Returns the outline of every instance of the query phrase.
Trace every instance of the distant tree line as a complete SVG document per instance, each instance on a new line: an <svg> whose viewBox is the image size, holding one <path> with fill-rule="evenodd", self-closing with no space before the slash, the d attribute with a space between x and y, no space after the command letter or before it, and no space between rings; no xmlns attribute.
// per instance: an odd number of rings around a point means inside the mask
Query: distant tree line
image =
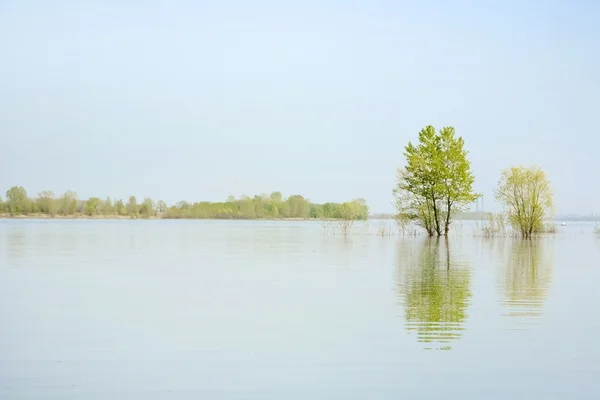
<svg viewBox="0 0 600 400"><path fill-rule="evenodd" d="M5 200L0 197L0 214L17 215L82 216L108 216L140 218L195 219L277 219L282 218L364 220L368 219L369 209L364 199L356 199L348 202L316 204L300 195L294 195L284 198L280 192L258 195L253 197L243 196L237 199L230 195L224 202L191 202L181 201L169 207L164 201L155 201L147 196L140 203L135 196L130 196L126 202L120 199L114 200L109 197L104 199L93 197L86 200L80 200L75 192L68 191L58 197L51 191L42 191L34 198L29 197L25 189L20 186L14 186L7 191Z"/></svg>

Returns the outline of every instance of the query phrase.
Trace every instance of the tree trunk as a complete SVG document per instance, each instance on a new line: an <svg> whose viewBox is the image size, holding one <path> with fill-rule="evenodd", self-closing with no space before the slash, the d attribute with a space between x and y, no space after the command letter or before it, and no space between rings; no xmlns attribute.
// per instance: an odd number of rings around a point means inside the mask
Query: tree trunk
<svg viewBox="0 0 600 400"><path fill-rule="evenodd" d="M448 236L450 224L451 222L451 208L452 204L449 198L447 201L447 208L446 219L444 228L444 232L445 236Z"/></svg>
<svg viewBox="0 0 600 400"><path fill-rule="evenodd" d="M437 205L434 197L433 204L434 217L435 231L439 237L440 236L442 235L441 230L441 228L438 213Z"/></svg>

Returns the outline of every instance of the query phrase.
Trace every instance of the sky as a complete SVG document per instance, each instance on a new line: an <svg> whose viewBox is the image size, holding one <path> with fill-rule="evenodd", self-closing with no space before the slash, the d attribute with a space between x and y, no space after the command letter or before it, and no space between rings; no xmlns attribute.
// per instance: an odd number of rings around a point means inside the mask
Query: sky
<svg viewBox="0 0 600 400"><path fill-rule="evenodd" d="M23 185L31 196L43 190L76 191L80 197L150 197L167 201L223 201L227 196L279 191L285 195L300 194L315 202L336 201L365 197L373 212L390 212L396 169L404 164L403 148L425 125L453 126L464 139L476 180L474 189L483 194L486 211L498 210L492 197L502 169L515 165L538 165L546 171L554 188L557 213L600 213L600 131L596 120L600 110L600 1L511 1L337 1L160 1L106 0L101 2L1 0L0 9L0 195L12 185Z"/></svg>

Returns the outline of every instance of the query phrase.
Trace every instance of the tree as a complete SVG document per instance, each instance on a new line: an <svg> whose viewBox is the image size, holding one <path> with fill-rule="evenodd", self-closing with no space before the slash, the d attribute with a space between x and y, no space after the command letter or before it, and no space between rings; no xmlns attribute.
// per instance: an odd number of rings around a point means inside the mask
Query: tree
<svg viewBox="0 0 600 400"><path fill-rule="evenodd" d="M26 190L21 186L12 186L6 193L6 204L5 206L10 214L27 213L29 210L29 200L27 196Z"/></svg>
<svg viewBox="0 0 600 400"><path fill-rule="evenodd" d="M86 201L84 211L86 215L93 216L98 214L102 204L102 200L101 199L96 197L91 197L93 198L90 198Z"/></svg>
<svg viewBox="0 0 600 400"><path fill-rule="evenodd" d="M447 237L451 225L452 219L456 212L464 211L468 205L474 202L480 195L473 192L474 175L471 170L470 163L467 158L467 152L464 148L464 138L455 136L455 129L452 127L443 127L440 132L442 156L441 173L443 188L444 216L445 214L444 233Z"/></svg>
<svg viewBox="0 0 600 400"><path fill-rule="evenodd" d="M1 196L0 197L0 213L4 212L4 203Z"/></svg>
<svg viewBox="0 0 600 400"><path fill-rule="evenodd" d="M53 216L57 213L57 207L54 193L51 191L43 191L38 194L37 200L39 211L42 213L49 214Z"/></svg>
<svg viewBox="0 0 600 400"><path fill-rule="evenodd" d="M114 209L113 204L111 197L107 197L105 201L104 202L104 206L103 208L104 214L109 215L113 213L114 213Z"/></svg>
<svg viewBox="0 0 600 400"><path fill-rule="evenodd" d="M70 215L74 214L77 210L77 194L72 191L66 191L63 195L58 202L58 213L62 215Z"/></svg>
<svg viewBox="0 0 600 400"><path fill-rule="evenodd" d="M278 191L274 191L276 192L272 192L269 197L270 197L271 200L275 202L281 202L283 199L282 193Z"/></svg>
<svg viewBox="0 0 600 400"><path fill-rule="evenodd" d="M367 204L365 199L361 198L356 199L352 200L352 202L355 206L355 219L362 220L367 220L369 215L369 208Z"/></svg>
<svg viewBox="0 0 600 400"><path fill-rule="evenodd" d="M126 208L122 199L120 199L115 202L114 207L115 213L122 216L127 215L127 208Z"/></svg>
<svg viewBox="0 0 600 400"><path fill-rule="evenodd" d="M477 199L479 195L473 192L474 177L467 156L462 137L456 137L454 127L443 127L438 134L433 126L427 126L419 132L419 142L416 146L409 142L405 149L406 166L397 170L397 182L393 192L398 215L402 215L423 227L430 236L437 235L447 235L451 225L453 216Z"/></svg>
<svg viewBox="0 0 600 400"><path fill-rule="evenodd" d="M544 171L536 166L531 167L517 166L503 170L495 194L495 199L503 205L510 225L525 238L530 238L533 234L543 230L544 219L551 216L553 209L553 194L550 183Z"/></svg>
<svg viewBox="0 0 600 400"><path fill-rule="evenodd" d="M137 216L139 212L137 202L137 200L135 196L130 196L126 207L127 211L127 213L131 216Z"/></svg>
<svg viewBox="0 0 600 400"><path fill-rule="evenodd" d="M292 195L287 199L287 203L289 206L289 217L296 218L307 218L310 214L310 203L303 196L299 195Z"/></svg>
<svg viewBox="0 0 600 400"><path fill-rule="evenodd" d="M154 202L151 198L147 197L146 197L141 205L139 209L141 214L146 218L150 218L154 213L154 210L155 206Z"/></svg>
<svg viewBox="0 0 600 400"><path fill-rule="evenodd" d="M166 212L167 208L167 206L165 202L161 200L160 199L157 203L156 208L158 212L159 213L163 214L162 213Z"/></svg>

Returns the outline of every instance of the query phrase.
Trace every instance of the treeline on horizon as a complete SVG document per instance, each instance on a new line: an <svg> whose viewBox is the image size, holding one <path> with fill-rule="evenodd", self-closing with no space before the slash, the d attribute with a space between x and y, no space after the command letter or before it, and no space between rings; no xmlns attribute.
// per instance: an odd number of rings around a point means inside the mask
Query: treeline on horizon
<svg viewBox="0 0 600 400"><path fill-rule="evenodd" d="M6 193L5 199L0 198L0 214L7 214L13 216L21 215L78 216L108 216L138 218L192 219L274 219L294 218L299 219L322 219L367 220L369 209L364 198L341 203L330 202L321 204L312 203L301 195L293 195L286 198L279 192L257 195L253 197L243 196L237 199L230 195L224 202L193 202L181 201L169 207L164 201L155 201L147 196L140 203L135 196L130 196L128 200L92 197L86 200L80 200L75 192L68 191L58 197L51 191L42 191L34 198L29 197L25 189L20 186L13 186Z"/></svg>

